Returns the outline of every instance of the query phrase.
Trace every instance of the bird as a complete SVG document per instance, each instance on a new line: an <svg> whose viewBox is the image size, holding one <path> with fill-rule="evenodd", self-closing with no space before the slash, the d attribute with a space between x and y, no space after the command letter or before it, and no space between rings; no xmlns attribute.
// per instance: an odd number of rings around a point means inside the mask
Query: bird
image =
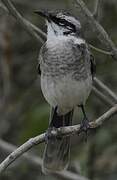
<svg viewBox="0 0 117 180"><path fill-rule="evenodd" d="M47 27L47 40L41 48L39 53L38 64L38 70L40 75L41 87L42 92L46 100L49 104L51 108L50 118L49 122L49 126L46 135L47 135L45 149L43 155L43 161L42 170L45 174L58 172L62 171L68 167L70 156L70 137L51 137L52 130L57 131L57 128L72 125L73 114L76 107L80 107L82 110L84 116L81 122L81 129L87 132L87 130L89 127L89 121L86 114L84 106L89 95L91 91L93 82L93 78L95 74L95 61L90 51L89 47L84 38L82 38L82 29L81 24L78 18L65 11L58 11L40 10L35 13L45 18L46 23Z"/></svg>

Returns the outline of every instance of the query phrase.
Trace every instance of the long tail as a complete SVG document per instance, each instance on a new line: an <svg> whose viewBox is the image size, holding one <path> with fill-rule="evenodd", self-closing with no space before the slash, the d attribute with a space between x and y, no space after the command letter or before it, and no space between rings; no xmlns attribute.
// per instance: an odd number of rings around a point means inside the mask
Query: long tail
<svg viewBox="0 0 117 180"><path fill-rule="evenodd" d="M70 137L63 137L59 138L52 138L48 139L43 156L43 163L42 170L45 174L54 172L64 170L68 165L70 153ZM60 127L72 125L72 121L73 111L70 112L62 116L58 116L56 107L53 111L52 109L53 114L51 118L50 127L60 128L58 127Z"/></svg>

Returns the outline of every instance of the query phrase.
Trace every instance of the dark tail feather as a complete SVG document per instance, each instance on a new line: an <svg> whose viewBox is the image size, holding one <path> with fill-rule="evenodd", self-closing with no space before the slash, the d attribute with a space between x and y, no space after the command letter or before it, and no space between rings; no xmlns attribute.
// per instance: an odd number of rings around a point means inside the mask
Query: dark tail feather
<svg viewBox="0 0 117 180"><path fill-rule="evenodd" d="M48 141L46 145L43 157L43 165L42 169L45 174L63 170L68 167L67 166L69 161L70 149L70 137L63 137L57 138L56 137L48 139ZM57 114L57 110L56 107L53 111L53 116L51 118L50 127L60 128L58 127L60 127L72 125L72 121L73 111L72 111L68 113L63 116L58 116Z"/></svg>

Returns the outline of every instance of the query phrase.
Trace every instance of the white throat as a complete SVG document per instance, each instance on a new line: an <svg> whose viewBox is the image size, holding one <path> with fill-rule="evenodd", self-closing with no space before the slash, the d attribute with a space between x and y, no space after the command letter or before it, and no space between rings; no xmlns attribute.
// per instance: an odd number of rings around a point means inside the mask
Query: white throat
<svg viewBox="0 0 117 180"><path fill-rule="evenodd" d="M51 22L47 22L47 37L50 38L59 36L63 36L65 31L67 30L63 27L59 26L53 22L49 23Z"/></svg>
<svg viewBox="0 0 117 180"><path fill-rule="evenodd" d="M55 43L56 39L58 42L58 38L63 41L67 39L71 39L74 40L74 44L80 44L78 45L83 44L85 43L85 40L79 37L75 37L73 34L63 35L65 34L63 33L68 31L63 27L59 26L53 22L51 23L50 24L47 20L47 39L50 40L49 42L53 43L51 44ZM53 38L53 42L52 40Z"/></svg>

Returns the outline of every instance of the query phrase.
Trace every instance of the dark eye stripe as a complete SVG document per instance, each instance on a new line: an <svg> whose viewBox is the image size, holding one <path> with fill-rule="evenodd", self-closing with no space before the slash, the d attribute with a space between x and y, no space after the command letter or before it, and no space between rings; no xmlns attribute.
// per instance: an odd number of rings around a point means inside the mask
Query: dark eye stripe
<svg viewBox="0 0 117 180"><path fill-rule="evenodd" d="M64 25L65 26L69 28L67 29L72 29L75 33L76 31L75 25L74 25L71 23L65 20L62 20L62 22ZM61 21L61 20L60 19L60 21Z"/></svg>
<svg viewBox="0 0 117 180"><path fill-rule="evenodd" d="M67 21L63 19L58 18L54 16L51 16L51 19L57 24L61 26L69 27L69 29L72 28L72 31L75 32L76 32L76 30L75 25L74 25L70 22Z"/></svg>

